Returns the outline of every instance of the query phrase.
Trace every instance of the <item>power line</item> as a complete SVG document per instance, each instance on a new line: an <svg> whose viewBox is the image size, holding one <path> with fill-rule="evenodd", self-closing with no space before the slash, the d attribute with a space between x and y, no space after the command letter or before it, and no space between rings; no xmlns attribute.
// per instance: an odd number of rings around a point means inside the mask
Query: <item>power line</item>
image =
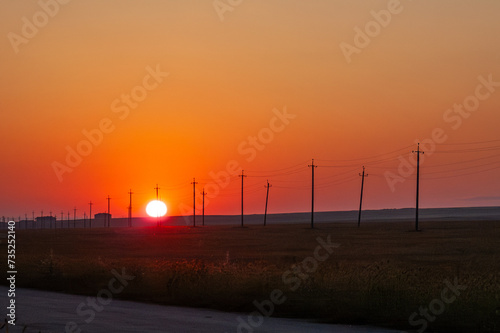
<svg viewBox="0 0 500 333"><path fill-rule="evenodd" d="M500 163L500 160L499 162L489 163L472 166L463 168L450 170L442 171L437 171L429 172L426 174L435 174L453 172L467 170L484 167L487 166L498 164Z"/></svg>
<svg viewBox="0 0 500 333"><path fill-rule="evenodd" d="M490 151L499 150L500 148L500 146L492 146L490 147L471 148L459 149L446 150L438 151L433 152L435 153L475 153L479 152Z"/></svg>
<svg viewBox="0 0 500 333"><path fill-rule="evenodd" d="M474 172L460 174L447 176L437 177L425 177L426 180L436 180L441 179L452 178L470 175L486 172L498 169L500 168L500 166L496 166L496 167L491 168Z"/></svg>
<svg viewBox="0 0 500 333"><path fill-rule="evenodd" d="M383 153L381 154L368 157L358 158L354 159L334 160L329 160L317 159L317 161L334 162L344 162L363 161L367 161L371 159L374 159L381 156L394 154L404 150L406 150L411 147L413 146L411 145L386 153Z"/></svg>
<svg viewBox="0 0 500 333"><path fill-rule="evenodd" d="M439 145L467 145L482 144L496 142L500 142L500 140L496 139L498 140L481 141L477 142L459 143L445 143Z"/></svg>

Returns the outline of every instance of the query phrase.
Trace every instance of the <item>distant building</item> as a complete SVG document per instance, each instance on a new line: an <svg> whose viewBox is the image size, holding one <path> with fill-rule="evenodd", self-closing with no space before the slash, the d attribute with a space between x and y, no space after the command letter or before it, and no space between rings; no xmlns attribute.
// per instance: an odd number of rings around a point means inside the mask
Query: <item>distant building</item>
<svg viewBox="0 0 500 333"><path fill-rule="evenodd" d="M100 225L101 222L103 226L107 226L108 221L112 221L111 220L112 215L107 213L98 213L94 215L95 223L97 223L97 225Z"/></svg>
<svg viewBox="0 0 500 333"><path fill-rule="evenodd" d="M36 223L40 223L50 225L54 223L56 223L56 217L52 216L42 216L40 217L36 217Z"/></svg>

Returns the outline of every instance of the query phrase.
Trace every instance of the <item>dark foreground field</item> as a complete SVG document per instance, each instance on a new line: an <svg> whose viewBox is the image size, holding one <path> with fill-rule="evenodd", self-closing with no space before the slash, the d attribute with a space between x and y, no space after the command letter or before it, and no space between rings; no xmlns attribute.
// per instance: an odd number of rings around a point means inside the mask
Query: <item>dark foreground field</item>
<svg viewBox="0 0 500 333"><path fill-rule="evenodd" d="M135 276L120 293L114 293L113 297L154 303L200 307L242 312L244 317L256 310L266 315L317 319L325 322L351 324L367 324L416 331L425 327L428 332L500 332L500 222L421 222L422 232L412 232L410 223L366 223L359 228L352 224L321 224L313 231L305 225L256 226L241 228L224 226L196 228L182 227L55 230L17 230L17 286L44 289L95 296L102 289L109 290L109 281L114 277L112 269ZM6 262L6 249L1 251L0 260ZM339 247L328 246L328 238Z"/></svg>

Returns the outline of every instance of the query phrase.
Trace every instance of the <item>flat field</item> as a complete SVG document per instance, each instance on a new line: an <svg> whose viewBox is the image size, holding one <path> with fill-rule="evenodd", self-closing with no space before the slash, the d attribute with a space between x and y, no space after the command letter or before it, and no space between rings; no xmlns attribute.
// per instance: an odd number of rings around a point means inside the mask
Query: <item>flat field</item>
<svg viewBox="0 0 500 333"><path fill-rule="evenodd" d="M100 290L109 288L108 283L113 276L112 269L135 277L124 289L113 297L151 303L199 307L241 312L245 315L255 311L278 317L309 318L324 322L343 324L365 324L414 331L424 328L429 332L500 332L500 222L421 222L421 232L413 232L411 222L363 223L360 228L350 223L322 223L312 230L306 225L279 225L239 227L227 226L191 227L160 227L93 229L17 230L17 286L96 296ZM6 262L5 239L1 246L0 260Z"/></svg>

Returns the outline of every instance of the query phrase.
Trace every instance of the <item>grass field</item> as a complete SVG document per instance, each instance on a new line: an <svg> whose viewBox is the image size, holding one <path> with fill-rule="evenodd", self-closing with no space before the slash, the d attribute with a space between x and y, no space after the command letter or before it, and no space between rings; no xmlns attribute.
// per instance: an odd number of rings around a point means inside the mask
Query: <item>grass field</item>
<svg viewBox="0 0 500 333"><path fill-rule="evenodd" d="M253 226L246 228L215 226L199 228L180 227L144 228L25 230L17 230L17 286L60 291L69 293L95 295L113 276L110 270L125 267L126 272L137 277L116 297L145 302L210 308L241 312L244 316L258 309L253 303L272 299L271 293L277 289L283 293L282 304L275 304L272 316L310 318L332 323L365 324L416 331L426 323L428 332L500 332L500 222L421 222L421 232L413 232L411 223L367 223L358 228L352 223L319 224L313 231L305 225ZM319 249L318 237L341 245L335 248ZM417 314L413 319L417 324L409 325L410 315L430 306L435 311L425 315ZM462 286L453 293L449 287L450 283ZM6 251L2 250L0 258L6 262Z"/></svg>

